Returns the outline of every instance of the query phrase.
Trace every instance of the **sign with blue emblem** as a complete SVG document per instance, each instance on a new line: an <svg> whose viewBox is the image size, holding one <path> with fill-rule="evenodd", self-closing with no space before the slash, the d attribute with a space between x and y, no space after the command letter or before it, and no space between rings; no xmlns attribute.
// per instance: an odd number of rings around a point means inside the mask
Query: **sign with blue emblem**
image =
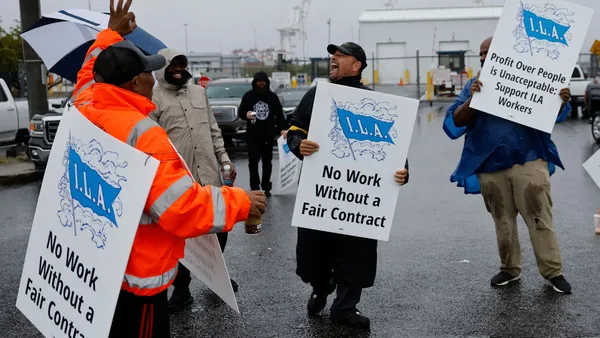
<svg viewBox="0 0 600 338"><path fill-rule="evenodd" d="M18 293L16 306L36 327L45 337L108 337L126 266L142 214L158 165L157 160L112 137L87 120L76 108L71 106L66 108L54 141L42 185L34 218Z"/></svg>
<svg viewBox="0 0 600 338"><path fill-rule="evenodd" d="M394 173L405 165L419 104L417 100L323 82L318 82L308 137L319 144L319 151L304 158L292 222L293 226L372 239L387 241L394 221L398 199L401 188L394 180Z"/></svg>
<svg viewBox="0 0 600 338"><path fill-rule="evenodd" d="M569 87L572 74L593 16L593 10L562 0L506 0L505 5L479 78L483 85L481 92L474 95L470 107L550 134L560 113L568 114L568 106L559 113L563 103L559 94L562 89Z"/></svg>

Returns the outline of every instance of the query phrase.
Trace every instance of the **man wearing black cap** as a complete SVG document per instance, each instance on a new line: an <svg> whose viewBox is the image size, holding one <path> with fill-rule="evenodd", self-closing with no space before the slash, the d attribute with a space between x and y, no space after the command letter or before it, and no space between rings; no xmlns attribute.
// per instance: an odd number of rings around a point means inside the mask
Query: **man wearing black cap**
<svg viewBox="0 0 600 338"><path fill-rule="evenodd" d="M363 329L370 329L370 320L359 312L356 307L360 300L363 288L371 287L374 283L376 273L377 253L377 240L368 239L319 231L310 229L298 228L298 236L296 252L297 258L297 273L305 283L309 283L314 288L307 305L309 315L316 314L325 308L328 295L337 289L337 295L331 307L330 319L334 322L356 328ZM330 45L326 48L332 56L330 62L330 83L369 90L371 89L361 84L361 74L367 65L365 52L359 45L350 42L339 45ZM287 137L287 142L291 150L300 160L318 151L318 144L307 139L317 85L310 89L305 95L296 109ZM403 186L408 180L408 160L404 168L395 173L395 181Z"/></svg>
<svg viewBox="0 0 600 338"><path fill-rule="evenodd" d="M177 273L178 262L183 256L186 238L193 238L210 233L231 231L235 223L246 220L249 215L258 216L265 211L266 197L260 192L245 192L239 188L203 186L195 182L163 129L147 116L157 107L151 100L155 81L152 72L163 68L167 61L160 55L146 56L132 43L122 38L135 30L135 16L129 10L132 0L120 0L116 8L111 0L108 28L100 32L88 52L83 66L78 74L76 106L83 116L106 133L157 160L159 164L147 196L122 280L109 337L170 337L170 324L167 301L167 289L172 283Z"/></svg>

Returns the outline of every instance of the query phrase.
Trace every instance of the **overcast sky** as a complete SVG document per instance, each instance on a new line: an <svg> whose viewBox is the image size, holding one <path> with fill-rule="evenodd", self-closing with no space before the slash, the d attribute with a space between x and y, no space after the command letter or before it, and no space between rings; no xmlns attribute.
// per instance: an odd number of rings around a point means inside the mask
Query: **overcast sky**
<svg viewBox="0 0 600 338"><path fill-rule="evenodd" d="M188 36L189 50L197 52L220 52L227 53L236 48L248 49L254 47L254 31L256 30L258 48L279 47L279 34L276 29L285 24L293 6L300 4L301 0L134 0L132 9L136 14L138 25L159 38L170 47L185 51L184 23L188 23ZM382 8L385 0L312 0L306 25L308 37L307 56L326 56L325 47L327 43L327 19L331 16L331 41L338 43L358 38L358 17L363 10ZM396 0L396 8L467 6L473 4L475 0ZM88 0L41 0L42 14L64 9L88 7ZM6 27L19 17L19 0L2 0L1 20ZM107 11L109 0L91 0L92 10L99 11ZM600 12L600 0L570 0L576 3L595 8L596 12ZM485 5L502 5L505 0L484 0ZM593 24L590 30L599 31L600 24ZM600 14L595 12L594 21L599 22Z"/></svg>

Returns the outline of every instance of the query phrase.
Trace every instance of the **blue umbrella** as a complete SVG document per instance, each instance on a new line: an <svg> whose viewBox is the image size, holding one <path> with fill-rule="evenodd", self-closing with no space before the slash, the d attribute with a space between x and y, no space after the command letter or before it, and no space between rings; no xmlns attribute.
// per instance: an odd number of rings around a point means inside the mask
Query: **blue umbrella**
<svg viewBox="0 0 600 338"><path fill-rule="evenodd" d="M76 82L78 72L82 65L88 50L95 40L98 33L107 27L109 17L108 13L102 13L81 9L74 9L70 10L63 10L45 15L32 27L20 35L28 42L40 57L49 71L71 81ZM166 48L165 44L138 26L133 32L124 38L132 42L147 55L157 54L160 49Z"/></svg>

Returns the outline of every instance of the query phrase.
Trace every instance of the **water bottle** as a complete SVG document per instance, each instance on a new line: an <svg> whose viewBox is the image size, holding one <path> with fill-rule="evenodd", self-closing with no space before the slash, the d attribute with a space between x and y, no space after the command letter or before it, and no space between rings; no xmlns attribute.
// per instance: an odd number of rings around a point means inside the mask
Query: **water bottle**
<svg viewBox="0 0 600 338"><path fill-rule="evenodd" d="M233 184L231 177L231 166L229 165L225 165L224 168L224 172L223 177L224 181L224 185L228 186L232 186Z"/></svg>

